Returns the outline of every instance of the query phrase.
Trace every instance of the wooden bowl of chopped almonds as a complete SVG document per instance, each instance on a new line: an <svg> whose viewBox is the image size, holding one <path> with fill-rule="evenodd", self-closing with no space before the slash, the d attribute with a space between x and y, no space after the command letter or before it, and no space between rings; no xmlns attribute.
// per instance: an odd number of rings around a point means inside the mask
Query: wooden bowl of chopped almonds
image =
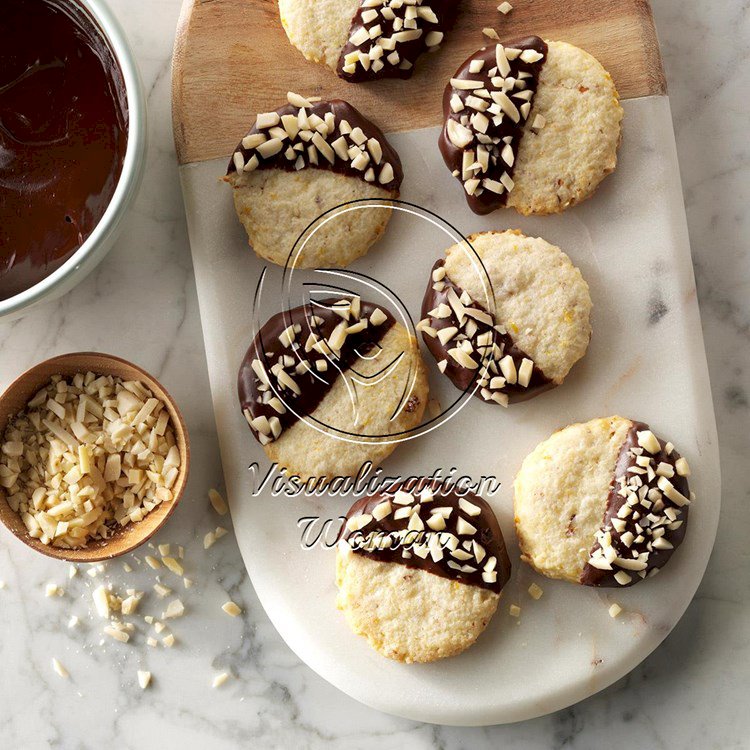
<svg viewBox="0 0 750 750"><path fill-rule="evenodd" d="M0 397L0 520L20 540L45 555L72 562L96 562L128 553L150 538L166 522L182 496L189 474L190 446L184 419L171 396L156 379L134 364L112 355L87 352L62 355L42 362L19 376Z"/></svg>

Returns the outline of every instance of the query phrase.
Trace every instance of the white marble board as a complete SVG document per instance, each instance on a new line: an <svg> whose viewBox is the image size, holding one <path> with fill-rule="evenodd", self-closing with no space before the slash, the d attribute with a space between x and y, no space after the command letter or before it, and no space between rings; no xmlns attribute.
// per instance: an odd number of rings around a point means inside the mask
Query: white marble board
<svg viewBox="0 0 750 750"><path fill-rule="evenodd" d="M624 135L619 167L591 200L557 217L523 218L509 211L478 218L466 208L459 187L445 168L435 144L437 129L390 135L404 163L403 199L431 209L466 234L487 229L518 228L564 248L590 284L594 306L594 336L587 356L561 388L505 411L472 403L441 429L400 447L386 463L389 474L413 474L451 465L472 476L496 474L504 488L492 501L510 548L514 569L498 613L476 645L460 657L429 665L401 665L380 657L350 631L335 606L334 553L324 548L302 549L298 518L318 514L335 518L349 507L347 499L291 500L252 494L256 478L246 467L257 461L263 471L270 465L248 429L236 403L236 371L252 336L253 294L264 264L248 250L244 233L234 217L230 189L219 181L227 163L224 159L183 166L181 171L212 393L228 495L239 545L253 584L271 620L292 649L316 672L356 699L381 710L409 718L445 724L480 725L518 721L560 709L593 694L627 673L651 652L672 629L691 600L705 570L717 528L720 500L718 446L668 100L665 96L625 101ZM543 579L519 563L512 527L512 479L524 455L549 433L565 424L616 413L647 421L689 458L693 471L691 487L697 494L685 543L660 576L627 591L595 590ZM396 214L383 240L351 269L375 276L397 292L417 318L427 272L448 243L407 216ZM426 352L435 394L442 400L451 393ZM526 589L535 579L545 591L539 602L531 599ZM626 611L615 621L606 612L614 600ZM510 602L522 606L518 620L507 615ZM277 282L282 269L270 267L266 283Z"/></svg>

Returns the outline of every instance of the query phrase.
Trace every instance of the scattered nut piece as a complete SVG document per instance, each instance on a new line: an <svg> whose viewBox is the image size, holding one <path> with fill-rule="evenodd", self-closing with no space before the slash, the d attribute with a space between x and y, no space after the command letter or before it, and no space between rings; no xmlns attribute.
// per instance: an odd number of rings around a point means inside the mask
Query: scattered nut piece
<svg viewBox="0 0 750 750"><path fill-rule="evenodd" d="M509 608L509 614L513 617L519 617L521 613L521 607L515 604L511 604Z"/></svg>
<svg viewBox="0 0 750 750"><path fill-rule="evenodd" d="M536 583L532 583L528 588L528 592L533 599L539 600L543 594L542 588Z"/></svg>
<svg viewBox="0 0 750 750"><path fill-rule="evenodd" d="M209 499L213 508L219 515L223 516L227 514L228 510L227 504L221 494L216 489L209 489Z"/></svg>
<svg viewBox="0 0 750 750"><path fill-rule="evenodd" d="M622 611L622 607L617 603L613 603L609 608L608 612L611 618L616 618L620 615Z"/></svg>
<svg viewBox="0 0 750 750"><path fill-rule="evenodd" d="M180 599L173 599L168 605L166 610L162 616L165 619L176 618L180 617L184 615L185 609L183 604Z"/></svg>
<svg viewBox="0 0 750 750"><path fill-rule="evenodd" d="M223 605L222 606L222 610L226 613L233 617L239 616L242 612L241 608L234 602L230 600Z"/></svg>
<svg viewBox="0 0 750 750"><path fill-rule="evenodd" d="M60 662L57 658L52 658L52 666L54 671L61 677L65 679L69 678L69 673L66 669Z"/></svg>
<svg viewBox="0 0 750 750"><path fill-rule="evenodd" d="M150 671L146 671L138 670L137 673L138 683L141 689L145 690L149 685L151 681L152 676Z"/></svg>
<svg viewBox="0 0 750 750"><path fill-rule="evenodd" d="M61 596L64 594L64 590L57 585L53 583L48 583L45 587L45 597Z"/></svg>
<svg viewBox="0 0 750 750"><path fill-rule="evenodd" d="M223 685L227 681L230 676L228 672L221 672L214 677L212 683L212 688L217 688Z"/></svg>

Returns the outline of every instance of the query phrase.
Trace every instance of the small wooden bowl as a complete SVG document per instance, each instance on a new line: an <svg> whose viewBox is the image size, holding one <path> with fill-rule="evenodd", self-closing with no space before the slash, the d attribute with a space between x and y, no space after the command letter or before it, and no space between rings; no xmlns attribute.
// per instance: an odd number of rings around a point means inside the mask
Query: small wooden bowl
<svg viewBox="0 0 750 750"><path fill-rule="evenodd" d="M115 356L90 352L61 355L38 364L19 376L0 397L0 441L10 420L25 409L30 399L56 375L67 377L90 371L98 375L112 375L123 379L140 381L167 406L181 458L179 475L173 487L173 499L156 507L139 522L133 522L115 531L111 537L105 540L92 541L85 547L73 550L47 545L30 536L20 516L8 504L5 491L0 487L0 520L17 538L36 551L59 560L90 563L110 559L130 552L148 540L158 531L175 509L183 493L189 474L190 451L189 438L184 420L172 397L157 380L136 365Z"/></svg>

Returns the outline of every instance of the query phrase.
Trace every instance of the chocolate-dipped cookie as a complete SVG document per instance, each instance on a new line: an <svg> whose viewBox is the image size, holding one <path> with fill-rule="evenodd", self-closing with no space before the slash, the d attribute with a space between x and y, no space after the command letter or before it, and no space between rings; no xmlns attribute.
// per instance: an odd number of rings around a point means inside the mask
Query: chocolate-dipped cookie
<svg viewBox="0 0 750 750"><path fill-rule="evenodd" d="M421 320L417 327L442 372L462 391L473 390L476 396L487 403L505 406L512 402L523 401L561 384L575 363L585 355L591 335L590 314L592 306L587 283L565 253L541 238L529 238L516 230L478 233L467 238L476 255L463 243L452 246L433 267L422 304Z"/></svg>
<svg viewBox="0 0 750 750"><path fill-rule="evenodd" d="M437 50L455 14L456 0L327 0L278 0L282 24L290 41L308 60L325 65L349 82L359 82L388 77L407 78L411 76L418 57L424 52Z"/></svg>
<svg viewBox="0 0 750 750"><path fill-rule="evenodd" d="M546 42L535 36L510 43L489 45L477 51L462 64L445 89L443 104L445 123L438 143L447 166L460 182L471 210L484 215L507 205L524 214L546 214L560 212L592 195L601 181L616 165L623 111L611 77L596 59L582 50L564 42Z"/></svg>
<svg viewBox="0 0 750 750"><path fill-rule="evenodd" d="M241 141L230 160L225 181L232 186L236 211L248 235L250 245L259 256L277 264L301 268L328 266L343 267L365 254L385 230L391 214L386 200L398 197L403 175L400 159L379 128L348 103L341 100L322 101L289 93L287 104L272 112L258 114L251 130ZM340 213L331 220L307 233L290 258L294 246L313 222L326 212L344 204L369 199L381 200L383 204Z"/></svg>
<svg viewBox="0 0 750 750"><path fill-rule="evenodd" d="M485 501L472 493L459 493L453 488L426 480L411 481L357 501L348 512L337 550L337 603L354 632L365 637L376 650L389 658L404 662L428 662L458 654L473 644L485 628L497 608L502 588L509 579L511 567L502 534L493 511Z"/></svg>
<svg viewBox="0 0 750 750"><path fill-rule="evenodd" d="M688 487L689 466L670 443L656 437L646 424L616 416L569 426L553 434L526 457L515 481L515 512L516 528L523 559L544 575L590 586L625 587L657 574L684 539L690 502L694 499Z"/></svg>
<svg viewBox="0 0 750 750"><path fill-rule="evenodd" d="M322 300L276 314L263 325L243 359L238 378L239 401L246 420L270 459L289 472L305 479L355 475L367 460L378 466L396 447L399 437L420 424L428 396L427 374L414 338L387 310L355 297Z"/></svg>

